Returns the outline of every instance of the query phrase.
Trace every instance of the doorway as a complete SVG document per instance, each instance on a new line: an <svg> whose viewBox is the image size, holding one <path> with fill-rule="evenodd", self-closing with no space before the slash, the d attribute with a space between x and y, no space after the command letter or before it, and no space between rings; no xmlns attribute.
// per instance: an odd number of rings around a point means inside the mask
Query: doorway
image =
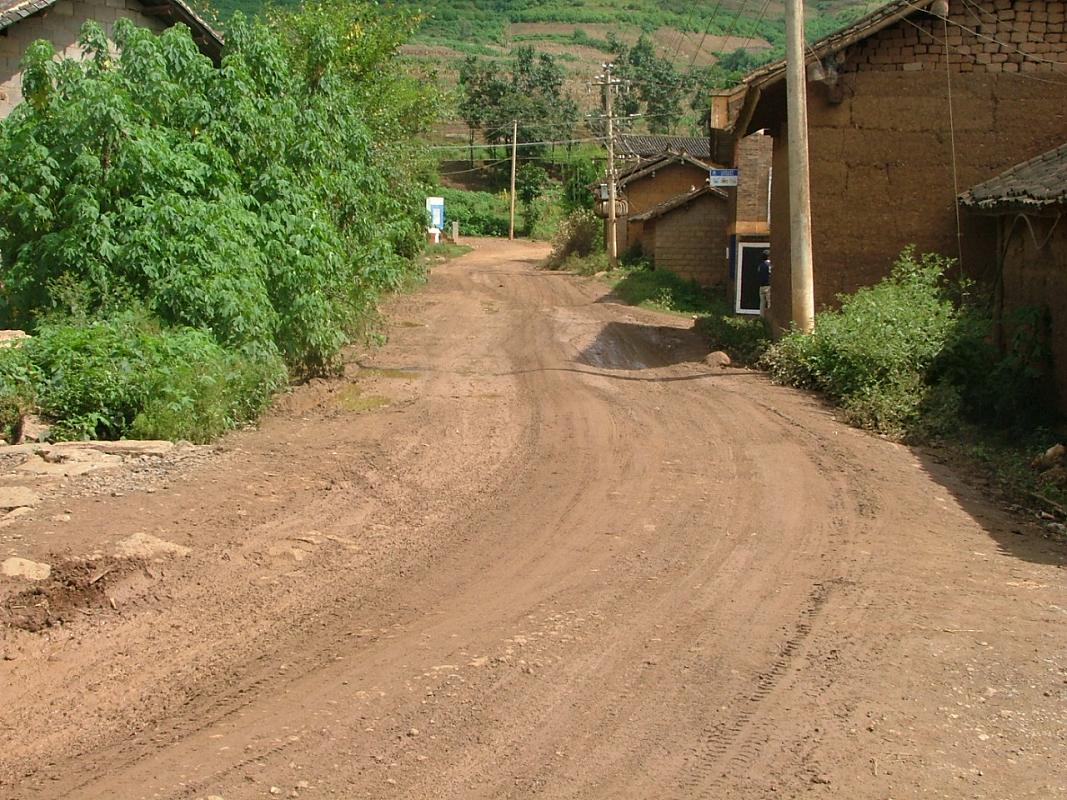
<svg viewBox="0 0 1067 800"><path fill-rule="evenodd" d="M758 315L760 310L758 272L758 267L763 259L763 251L769 249L769 243L763 242L742 242L737 245L736 262L738 266L735 284L735 312L739 314L751 314Z"/></svg>

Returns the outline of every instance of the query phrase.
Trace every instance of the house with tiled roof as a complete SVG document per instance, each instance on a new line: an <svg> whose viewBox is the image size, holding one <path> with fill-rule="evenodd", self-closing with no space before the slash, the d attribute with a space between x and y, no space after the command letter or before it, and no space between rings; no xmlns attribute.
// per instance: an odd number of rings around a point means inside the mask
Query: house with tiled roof
<svg viewBox="0 0 1067 800"><path fill-rule="evenodd" d="M997 246L987 257L995 277L994 316L999 321L1010 319L1012 312L1021 309L1039 309L1047 319L1056 399L1061 411L1067 413L1067 142L974 186L960 196L960 204L973 224L985 226ZM998 325L998 334L1003 335L1003 325Z"/></svg>
<svg viewBox="0 0 1067 800"><path fill-rule="evenodd" d="M78 40L82 26L88 19L99 22L107 35L111 34L115 21L121 18L131 19L137 25L158 32L176 23L182 23L189 27L200 50L217 63L221 57L223 38L183 0L0 0L0 118L4 117L22 100L20 62L27 48L34 40L43 39L51 41L58 55L77 58L81 56Z"/></svg>
<svg viewBox="0 0 1067 800"><path fill-rule="evenodd" d="M668 153L685 153L696 159L706 160L710 159L709 140L705 137L691 137L651 134L619 134L616 138L616 156L622 159L649 159Z"/></svg>
<svg viewBox="0 0 1067 800"><path fill-rule="evenodd" d="M771 140L759 134L744 138L737 146L739 173L737 186L709 193L709 171L719 166L705 157L698 157L684 149L671 149L695 141L702 141L705 154L710 149L707 138L629 135L616 143L616 152L622 152L623 142L628 143L631 161L617 173L618 214L617 227L618 253L647 256L656 265L688 276L707 286L721 286L741 312L758 310L741 303L735 276L757 248L765 248L768 236L771 150ZM646 240L646 232L656 227L656 241ZM693 224L703 214L703 228L699 230ZM685 257L670 256L666 253L685 253ZM670 146L657 153L657 145ZM688 239L671 240L677 234ZM652 155L633 156L635 151Z"/></svg>
<svg viewBox="0 0 1067 800"><path fill-rule="evenodd" d="M618 173L616 186L623 212L617 220L618 252L624 253L643 249L644 224L636 216L678 195L688 193L706 185L711 164L681 152L668 151L653 157L635 161Z"/></svg>
<svg viewBox="0 0 1067 800"><path fill-rule="evenodd" d="M1063 0L896 0L814 44L806 52L812 236L816 309L835 305L837 296L880 281L905 245L962 259L963 269L975 279L996 282L987 255L996 251L995 231L971 215L958 213L957 198L962 191L992 178L1012 165L1045 152L1067 139L1067 32ZM712 99L712 157L729 159L742 136L765 129L774 138L771 220L789 220L788 153L784 62L772 63L749 74L739 86ZM770 229L774 297L790 298L790 237L788 224L776 224ZM772 303L774 323L786 327L792 319L789 302Z"/></svg>
<svg viewBox="0 0 1067 800"><path fill-rule="evenodd" d="M667 270L685 279L694 281L704 286L724 286L728 279L728 263L724 256L727 247L731 205L726 191L711 187L706 183L692 190L675 196L651 208L630 217L630 223L643 225L643 253L651 260L655 269Z"/></svg>

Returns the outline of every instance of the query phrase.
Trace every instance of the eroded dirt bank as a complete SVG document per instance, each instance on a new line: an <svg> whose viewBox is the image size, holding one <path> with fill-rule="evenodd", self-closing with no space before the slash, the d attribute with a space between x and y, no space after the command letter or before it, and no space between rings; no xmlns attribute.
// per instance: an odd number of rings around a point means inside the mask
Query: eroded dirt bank
<svg viewBox="0 0 1067 800"><path fill-rule="evenodd" d="M1067 555L913 452L840 425L816 402L746 371L709 368L689 321L615 305L596 281L531 269L543 250L532 244L482 241L472 254L437 269L426 289L392 303L390 341L382 350L354 355L345 380L300 387L261 426L142 480L71 477L0 529L0 555L55 565L87 557L69 588L72 605L39 626L41 582L0 577L0 798L255 798L277 796L364 798L708 798L851 797L1049 798L1067 795Z"/></svg>

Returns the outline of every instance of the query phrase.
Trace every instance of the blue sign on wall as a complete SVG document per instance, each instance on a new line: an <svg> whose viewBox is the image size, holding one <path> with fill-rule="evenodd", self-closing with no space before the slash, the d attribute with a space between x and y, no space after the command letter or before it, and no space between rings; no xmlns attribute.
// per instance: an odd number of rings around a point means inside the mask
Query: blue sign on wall
<svg viewBox="0 0 1067 800"><path fill-rule="evenodd" d="M709 172L709 182L711 187L732 187L738 185L738 169L711 169Z"/></svg>

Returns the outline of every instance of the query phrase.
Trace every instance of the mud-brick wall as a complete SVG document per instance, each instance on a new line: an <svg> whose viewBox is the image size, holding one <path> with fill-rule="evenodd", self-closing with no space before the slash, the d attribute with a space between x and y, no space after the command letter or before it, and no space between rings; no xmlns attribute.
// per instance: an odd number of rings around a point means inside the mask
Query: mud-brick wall
<svg viewBox="0 0 1067 800"><path fill-rule="evenodd" d="M741 233L753 233L765 231L768 223L768 199L773 143L771 137L758 133L742 138L738 144L736 159L736 165L738 169L738 185L736 191L736 215L737 231Z"/></svg>
<svg viewBox="0 0 1067 800"><path fill-rule="evenodd" d="M99 21L108 35L112 32L115 20L129 17L136 25L148 28L158 33L164 26L157 20L141 13L142 5L136 0L61 0L44 13L36 14L12 25L0 33L0 118L7 116L13 107L22 101L20 63L28 46L35 40L46 39L53 43L57 55L81 58L81 50L77 43L82 25L88 20Z"/></svg>
<svg viewBox="0 0 1067 800"><path fill-rule="evenodd" d="M1064 61L1065 3L1040 0L987 0L976 2L951 2L947 22L926 14L914 15L906 22L898 24L859 45L850 52L844 66L845 71L920 71L939 70L944 76L946 59L959 73L982 72L1063 73L1063 67L1054 63Z"/></svg>
<svg viewBox="0 0 1067 800"><path fill-rule="evenodd" d="M998 218L978 218L985 225L1001 224L1006 256L1003 263L1003 309L1006 314L1021 308L1034 308L1048 311L1054 384L1050 388L1061 413L1067 414L1067 225L1053 214L1045 216L1029 216L1026 222L1013 214ZM1060 207L1057 211L1067 218L1067 207Z"/></svg>
<svg viewBox="0 0 1067 800"><path fill-rule="evenodd" d="M704 286L722 285L728 278L728 263L726 254L730 204L722 196L706 194L646 224L650 228L654 226L654 261L656 269L668 270L686 279L694 280Z"/></svg>
<svg viewBox="0 0 1067 800"><path fill-rule="evenodd" d="M950 132L948 88L944 56L929 52L929 35L902 21L846 53L836 97L819 84L809 83L809 114L813 250L817 309L834 303L837 295L881 280L905 244L955 257L961 252L965 270L979 280L992 274L995 231L964 216L957 241L955 194L1062 143L1067 135L1067 78L1052 80L1011 70L975 70L979 53L970 48L965 62L957 49L950 53L954 138ZM776 266L773 291L776 297L788 297L789 250L787 145L780 85L763 102L774 105L775 141L772 221L772 258ZM1040 58L1067 62L1067 44L1060 33L1049 31L1047 20L1042 35L1047 41ZM1029 23L1036 14L1059 20L1058 4L1028 2ZM774 304L774 322L785 326L791 317L788 302ZM921 14L922 25L942 25ZM955 2L949 14L963 19ZM953 181L953 151L958 177ZM995 0L981 6L993 10Z"/></svg>
<svg viewBox="0 0 1067 800"><path fill-rule="evenodd" d="M686 163L675 163L656 170L654 174L642 177L626 185L623 189L623 196L628 202L630 216L642 213L672 198L699 188L707 183L708 172ZM643 223L630 223L627 217L626 224L620 225L619 238L619 254L639 244L647 251L642 240L643 234Z"/></svg>

